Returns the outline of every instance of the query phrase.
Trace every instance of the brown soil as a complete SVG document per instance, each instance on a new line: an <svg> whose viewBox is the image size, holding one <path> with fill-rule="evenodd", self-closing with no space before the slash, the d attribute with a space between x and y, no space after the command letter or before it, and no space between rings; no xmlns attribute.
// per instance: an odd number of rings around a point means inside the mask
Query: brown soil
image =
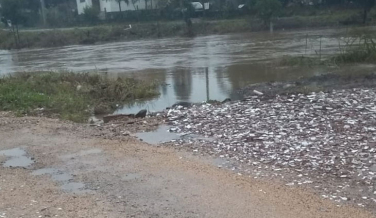
<svg viewBox="0 0 376 218"><path fill-rule="evenodd" d="M305 190L287 187L281 184L263 181L241 176L227 170L219 169L213 165L209 156L194 156L168 148L152 146L141 142L133 137L117 135L113 137L109 136L110 131L87 125L76 124L43 118L17 118L3 112L0 116L0 150L22 148L27 152L27 156L34 158L35 163L25 168L10 168L0 167L0 217L269 217L287 218L298 217L358 217L373 217L371 213L364 210L347 206L340 207ZM49 175L31 175L36 169L53 168L71 176L69 182L82 183L86 186L78 191L62 190L63 183ZM6 161L9 157L0 156L0 161Z"/></svg>

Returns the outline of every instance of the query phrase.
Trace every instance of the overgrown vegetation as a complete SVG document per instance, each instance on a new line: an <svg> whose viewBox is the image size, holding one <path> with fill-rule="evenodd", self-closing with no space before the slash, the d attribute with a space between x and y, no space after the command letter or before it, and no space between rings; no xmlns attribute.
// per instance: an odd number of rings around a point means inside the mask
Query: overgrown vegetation
<svg viewBox="0 0 376 218"><path fill-rule="evenodd" d="M321 42L320 47L315 50L315 54L296 56L284 56L280 61L281 66L306 66L329 65L333 65L353 63L376 63L376 41L375 32L370 29L361 28L363 29L354 28L347 32L346 37L341 37L338 41L338 52L334 54L323 56L321 52Z"/></svg>
<svg viewBox="0 0 376 218"><path fill-rule="evenodd" d="M340 53L334 57L333 56L333 60L337 63L354 63L367 62L371 62L375 63L376 61L376 41L374 37L370 34L365 34L358 37L350 37L344 42L347 43L343 46L340 45Z"/></svg>
<svg viewBox="0 0 376 218"><path fill-rule="evenodd" d="M5 77L0 79L0 110L7 111L14 111L21 115L35 115L42 114L48 116L56 116L62 119L78 122L85 122L94 111L104 112L108 113L115 109L116 105L120 105L139 99L146 99L157 95L157 83L148 83L129 78L119 78L115 80L109 79L98 74L80 73L34 72L36 73L19 73Z"/></svg>
<svg viewBox="0 0 376 218"><path fill-rule="evenodd" d="M282 8L282 5L280 1L276 0L257 0L254 7L257 12L258 16L263 20L265 24L270 26L270 30L272 31L273 30L273 26L272 22L274 18L278 16Z"/></svg>

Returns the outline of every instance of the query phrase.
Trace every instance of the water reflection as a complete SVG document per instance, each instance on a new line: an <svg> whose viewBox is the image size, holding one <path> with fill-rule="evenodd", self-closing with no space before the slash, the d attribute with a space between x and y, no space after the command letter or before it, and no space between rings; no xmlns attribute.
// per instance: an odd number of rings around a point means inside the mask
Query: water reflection
<svg viewBox="0 0 376 218"><path fill-rule="evenodd" d="M299 77L307 77L329 71L331 69L325 68L284 68L262 64L245 64L228 67L207 68L182 68L167 70L163 73L145 72L141 75L133 74L133 76L142 79L150 79L163 78L165 84L160 87L161 97L145 102L137 102L131 105L124 106L115 113L135 113L142 109L147 109L150 111L160 111L173 104L180 101L197 102L207 101L208 99L221 101L227 98L237 100L243 97L236 90L250 84L264 82L268 82L290 80ZM160 74L166 77L156 76ZM124 76L128 76L125 72Z"/></svg>
<svg viewBox="0 0 376 218"><path fill-rule="evenodd" d="M177 100L182 101L189 101L190 97L191 97L192 87L192 70L188 68L189 69L180 68L182 69L173 69L174 73L172 73L172 77L173 81L172 81L174 92L177 97Z"/></svg>
<svg viewBox="0 0 376 218"><path fill-rule="evenodd" d="M0 50L0 75L4 75L13 72L12 68L16 65L14 62L14 60L17 60L17 56L16 54L12 54L10 51Z"/></svg>

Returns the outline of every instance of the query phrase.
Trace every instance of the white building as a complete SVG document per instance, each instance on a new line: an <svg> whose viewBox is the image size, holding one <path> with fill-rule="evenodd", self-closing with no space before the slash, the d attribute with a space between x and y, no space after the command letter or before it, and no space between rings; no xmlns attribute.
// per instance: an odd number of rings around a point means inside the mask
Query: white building
<svg viewBox="0 0 376 218"><path fill-rule="evenodd" d="M76 0L77 4L77 8L78 14L83 14L86 7L90 7L97 6L100 10L102 12L119 12L119 4L117 0ZM132 0L128 0L130 4L126 4L125 1L121 1L121 11L134 10L155 9L157 8L157 1L159 0L133 0L134 4L133 5Z"/></svg>

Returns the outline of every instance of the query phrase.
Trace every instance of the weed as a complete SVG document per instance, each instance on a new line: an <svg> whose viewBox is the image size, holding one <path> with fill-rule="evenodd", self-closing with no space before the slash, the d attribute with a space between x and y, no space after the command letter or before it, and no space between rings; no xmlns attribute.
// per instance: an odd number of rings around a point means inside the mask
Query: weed
<svg viewBox="0 0 376 218"><path fill-rule="evenodd" d="M112 80L97 74L81 73L36 72L34 73L19 73L5 77L0 79L0 110L10 111L14 111L19 114L24 114L33 115L42 114L48 116L57 116L63 119L79 122L86 121L88 117L92 114L94 108L98 106L104 105L111 110L115 110L116 106L142 98L149 98L157 95L156 87L157 83L147 83L137 80L129 78L121 78Z"/></svg>
<svg viewBox="0 0 376 218"><path fill-rule="evenodd" d="M343 46L339 43L340 53L332 59L337 63L348 63L371 62L376 62L376 41L371 33L365 32L361 36L357 37L350 36L345 39L345 45Z"/></svg>

